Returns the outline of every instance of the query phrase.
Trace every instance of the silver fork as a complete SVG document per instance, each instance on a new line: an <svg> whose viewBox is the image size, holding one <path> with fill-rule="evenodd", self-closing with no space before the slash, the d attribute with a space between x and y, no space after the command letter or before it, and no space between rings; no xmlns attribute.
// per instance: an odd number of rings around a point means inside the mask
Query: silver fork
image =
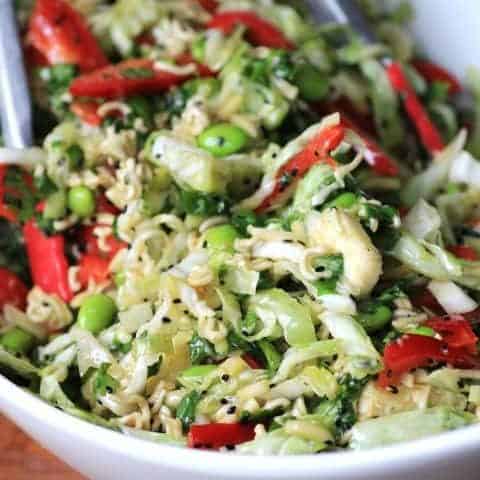
<svg viewBox="0 0 480 480"><path fill-rule="evenodd" d="M12 0L0 0L0 17L1 21L0 36L0 116L4 141L7 147L17 149L23 149L31 146L33 142L32 129L32 114L30 97L17 24ZM4 163L0 157L0 163Z"/></svg>

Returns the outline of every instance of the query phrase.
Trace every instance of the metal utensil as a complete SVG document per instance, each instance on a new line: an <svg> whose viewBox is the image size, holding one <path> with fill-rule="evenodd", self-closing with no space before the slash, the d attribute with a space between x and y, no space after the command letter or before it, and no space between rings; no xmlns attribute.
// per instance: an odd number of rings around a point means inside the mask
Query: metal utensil
<svg viewBox="0 0 480 480"><path fill-rule="evenodd" d="M414 89L404 72L403 66L386 56L382 60L393 88L399 93L407 113L412 121L423 144L428 151L434 154L445 147L438 131L429 118L428 114L417 97ZM354 0L306 0L312 15L318 22L334 22L343 25L349 25L366 44L378 44L378 39L368 23L363 13Z"/></svg>
<svg viewBox="0 0 480 480"><path fill-rule="evenodd" d="M4 140L7 147L21 149L31 146L33 142L32 127L32 114L30 97L17 24L12 0L0 0L0 17L1 21L0 36L0 116Z"/></svg>

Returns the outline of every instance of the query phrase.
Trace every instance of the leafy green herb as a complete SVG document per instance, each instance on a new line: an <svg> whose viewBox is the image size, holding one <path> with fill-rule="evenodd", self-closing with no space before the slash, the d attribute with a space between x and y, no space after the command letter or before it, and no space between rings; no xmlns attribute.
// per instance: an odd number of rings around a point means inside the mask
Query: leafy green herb
<svg viewBox="0 0 480 480"><path fill-rule="evenodd" d="M34 194L27 182L27 176L25 172L18 167L11 166L7 170L4 181L4 185L8 189L4 197L5 204L13 208L17 212L18 218L21 222L27 221L29 219L34 215L36 199Z"/></svg>
<svg viewBox="0 0 480 480"><path fill-rule="evenodd" d="M131 351L132 345L132 341L125 343L120 342L118 339L114 339L112 343L111 350L113 352L120 352L124 354L126 354Z"/></svg>
<svg viewBox="0 0 480 480"><path fill-rule="evenodd" d="M265 217L257 214L252 211L241 211L243 212L238 212L233 215L231 221L233 225L242 236L247 237L249 233L247 232L248 226L262 227L265 226Z"/></svg>
<svg viewBox="0 0 480 480"><path fill-rule="evenodd" d="M227 198L218 194L212 194L191 190L180 190L180 205L187 214L202 216L211 216L224 214L228 212L230 204Z"/></svg>
<svg viewBox="0 0 480 480"><path fill-rule="evenodd" d="M267 368L271 376L273 376L279 368L282 358L281 354L277 350L273 344L267 340L263 339L258 342L258 346L263 354Z"/></svg>
<svg viewBox="0 0 480 480"><path fill-rule="evenodd" d="M269 422L275 417L284 414L284 407L278 407L273 409L267 410L262 409L254 413L249 412L244 410L240 415L240 419L239 419L241 423L249 423L256 424L260 423L264 424Z"/></svg>
<svg viewBox="0 0 480 480"><path fill-rule="evenodd" d="M52 181L46 174L34 177L34 185L37 191L40 195L43 198L55 192L57 189L56 185Z"/></svg>
<svg viewBox="0 0 480 480"><path fill-rule="evenodd" d="M119 386L119 382L106 372L111 365L106 363L101 365L99 369L96 371L93 385L93 389L96 396L103 396L109 393L114 393Z"/></svg>
<svg viewBox="0 0 480 480"><path fill-rule="evenodd" d="M29 265L24 245L21 231L18 225L10 222L0 217L0 266L7 268L18 275L23 281L29 285L31 285Z"/></svg>
<svg viewBox="0 0 480 480"><path fill-rule="evenodd" d="M257 325L259 319L258 319L257 315L253 312L248 312L244 317L241 322L241 329L243 334L246 335L251 335L255 332Z"/></svg>
<svg viewBox="0 0 480 480"><path fill-rule="evenodd" d="M62 118L69 112L69 103L65 100L65 95L71 82L75 77L77 73L77 69L75 65L67 64L58 64L52 66L39 69L39 76L45 83L50 106L55 115Z"/></svg>
<svg viewBox="0 0 480 480"><path fill-rule="evenodd" d="M325 425L329 427L336 434L337 438L340 437L356 423L357 419L355 404L359 397L364 387L369 380L369 376L362 379L354 379L351 375L347 374L338 381L340 388L336 398L332 400L325 400L318 406L315 413L323 418Z"/></svg>
<svg viewBox="0 0 480 480"><path fill-rule="evenodd" d="M121 74L124 78L131 79L144 79L151 78L155 75L154 74L153 70L148 68L127 68L123 70L122 70Z"/></svg>
<svg viewBox="0 0 480 480"><path fill-rule="evenodd" d="M194 365L202 364L211 359L216 357L214 346L207 340L201 337L196 333L195 333L189 343L189 350L191 363Z"/></svg>
<svg viewBox="0 0 480 480"><path fill-rule="evenodd" d="M197 391L193 390L193 391L185 395L182 399L178 407L177 406L176 416L181 422L185 431L187 431L191 424L194 423L197 406L201 398L201 396Z"/></svg>
<svg viewBox="0 0 480 480"><path fill-rule="evenodd" d="M338 279L343 273L344 269L344 264L343 255L324 255L326 256L316 257L314 264L315 270L318 272L322 272L326 271L331 274L329 278L334 278Z"/></svg>
<svg viewBox="0 0 480 480"><path fill-rule="evenodd" d="M359 213L362 218L367 221L374 219L378 220L378 222L389 225L392 225L396 216L398 216L398 212L395 208L388 205L379 205L370 203L366 203L362 205Z"/></svg>

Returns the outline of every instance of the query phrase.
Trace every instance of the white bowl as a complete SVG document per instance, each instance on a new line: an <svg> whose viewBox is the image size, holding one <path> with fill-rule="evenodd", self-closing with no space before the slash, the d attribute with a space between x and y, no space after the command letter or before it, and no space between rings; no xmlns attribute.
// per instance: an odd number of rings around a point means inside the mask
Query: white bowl
<svg viewBox="0 0 480 480"><path fill-rule="evenodd" d="M480 470L480 425L475 426L408 443L370 451L335 453L295 457L247 457L190 450L138 440L90 424L65 414L19 388L0 375L0 410L43 445L86 476L95 480L150 480L163 478L169 480L324 480L406 480L415 479L430 480L475 478ZM428 55L449 68L462 78L467 67L471 64L480 65L480 2L476 0L414 0L418 18L413 25L414 33Z"/></svg>

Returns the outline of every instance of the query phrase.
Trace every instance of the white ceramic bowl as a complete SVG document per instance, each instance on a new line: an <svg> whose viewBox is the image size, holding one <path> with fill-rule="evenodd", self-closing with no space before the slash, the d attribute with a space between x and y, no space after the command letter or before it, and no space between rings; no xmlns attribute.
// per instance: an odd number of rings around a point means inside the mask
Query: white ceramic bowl
<svg viewBox="0 0 480 480"><path fill-rule="evenodd" d="M480 425L408 443L371 451L336 453L294 457L247 457L198 451L151 443L127 437L68 416L19 388L0 375L0 410L38 441L76 469L93 480L150 480L154 479L179 480L358 480L423 480L472 479L479 476L480 466ZM415 35L429 56L447 66L462 78L467 67L472 64L480 65L480 0L412 0L417 10L417 18L413 27Z"/></svg>

